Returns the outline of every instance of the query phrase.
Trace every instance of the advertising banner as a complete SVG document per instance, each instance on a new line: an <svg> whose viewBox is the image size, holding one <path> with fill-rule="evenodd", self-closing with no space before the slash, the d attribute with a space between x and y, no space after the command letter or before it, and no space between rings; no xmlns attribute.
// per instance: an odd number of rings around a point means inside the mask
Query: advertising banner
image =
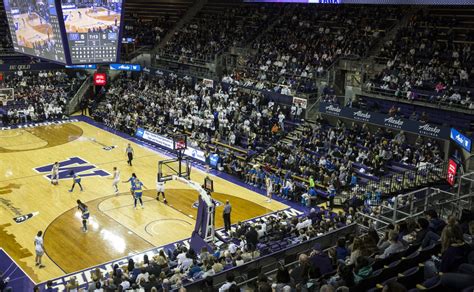
<svg viewBox="0 0 474 292"><path fill-rule="evenodd" d="M147 141L149 141L160 146L168 149L173 151L173 140L169 138L153 133L142 128L138 128L136 132L135 136ZM204 151L188 146L186 150L184 151L184 155L193 158L202 162L206 162Z"/></svg>
<svg viewBox="0 0 474 292"><path fill-rule="evenodd" d="M365 122L389 128L401 130L412 133L430 137L448 140L450 136L450 130L448 127L420 122L398 117L392 117L386 114L370 112L354 108L344 107L338 105L321 102L320 105L320 112L323 114L345 118L362 122Z"/></svg>
<svg viewBox="0 0 474 292"><path fill-rule="evenodd" d="M141 65L137 64L110 64L109 66L110 70L130 71L137 71L137 72L141 71Z"/></svg>
<svg viewBox="0 0 474 292"><path fill-rule="evenodd" d="M464 149L468 152L470 153L471 151L472 142L470 138L467 137L457 130L453 128L451 128L450 134L450 138L454 141Z"/></svg>

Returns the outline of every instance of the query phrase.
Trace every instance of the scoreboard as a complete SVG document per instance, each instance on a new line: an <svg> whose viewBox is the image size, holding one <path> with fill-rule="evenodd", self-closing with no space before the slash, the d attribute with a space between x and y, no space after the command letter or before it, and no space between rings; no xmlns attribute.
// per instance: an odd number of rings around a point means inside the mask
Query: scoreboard
<svg viewBox="0 0 474 292"><path fill-rule="evenodd" d="M117 62L117 57L119 53L119 43L120 25L122 22L122 0L115 0L103 1L97 0L88 2L86 1L75 1L71 3L66 0L62 0L61 6L69 50L72 64L105 63Z"/></svg>
<svg viewBox="0 0 474 292"><path fill-rule="evenodd" d="M119 57L123 19L123 0L38 0L34 1L28 0L4 0L8 22L15 51L40 58L63 64L118 63Z"/></svg>

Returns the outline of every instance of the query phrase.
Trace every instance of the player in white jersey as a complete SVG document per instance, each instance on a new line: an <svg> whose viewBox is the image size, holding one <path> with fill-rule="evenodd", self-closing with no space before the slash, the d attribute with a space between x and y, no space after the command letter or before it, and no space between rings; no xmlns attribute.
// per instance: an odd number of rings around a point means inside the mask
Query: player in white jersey
<svg viewBox="0 0 474 292"><path fill-rule="evenodd" d="M35 259L36 265L37 266L40 268L46 267L42 264L41 259L44 253L43 233L42 231L38 231L37 235L35 238L34 242L36 255Z"/></svg>
<svg viewBox="0 0 474 292"><path fill-rule="evenodd" d="M265 180L266 185L266 189L268 200L267 198L266 202L271 202L273 189L272 181L271 181L270 177L267 176Z"/></svg>
<svg viewBox="0 0 474 292"><path fill-rule="evenodd" d="M114 167L113 170L114 171L113 176L113 181L112 186L114 187L115 195L117 195L119 193L118 184L120 181L120 171L116 168L118 167Z"/></svg>
<svg viewBox="0 0 474 292"><path fill-rule="evenodd" d="M159 199L160 193L163 197L163 201L166 205L167 203L167 201L165 195L165 182L161 181L157 181L156 185L157 187L157 196L156 198L159 202Z"/></svg>
<svg viewBox="0 0 474 292"><path fill-rule="evenodd" d="M56 161L53 165L51 173L51 184L56 185L58 185L59 179L59 163L57 162Z"/></svg>

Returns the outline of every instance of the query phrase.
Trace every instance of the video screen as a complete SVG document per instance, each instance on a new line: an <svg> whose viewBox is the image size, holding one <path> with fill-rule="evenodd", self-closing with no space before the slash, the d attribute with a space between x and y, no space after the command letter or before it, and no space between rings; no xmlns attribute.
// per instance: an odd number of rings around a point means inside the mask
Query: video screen
<svg viewBox="0 0 474 292"><path fill-rule="evenodd" d="M65 57L58 20L58 18L54 0L4 0L4 3L14 48L15 51L33 56L63 63L65 62Z"/></svg>
<svg viewBox="0 0 474 292"><path fill-rule="evenodd" d="M77 0L73 1L67 0L62 0L61 5L67 38L72 64L117 62L117 56L119 43L119 36L120 24L122 20L122 0Z"/></svg>

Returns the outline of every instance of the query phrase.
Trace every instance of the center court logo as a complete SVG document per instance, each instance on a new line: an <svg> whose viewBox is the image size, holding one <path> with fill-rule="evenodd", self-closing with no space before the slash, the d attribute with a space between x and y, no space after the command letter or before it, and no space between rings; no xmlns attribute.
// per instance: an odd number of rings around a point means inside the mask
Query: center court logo
<svg viewBox="0 0 474 292"><path fill-rule="evenodd" d="M83 159L79 157L72 157L67 160L61 161L59 163L59 180L72 178L69 174L72 170L73 171L82 178L87 177L106 177L111 175L103 170L99 169L94 165ZM53 164L48 165L35 168L33 169L39 173L45 174L45 178L49 180L51 179L51 172Z"/></svg>

